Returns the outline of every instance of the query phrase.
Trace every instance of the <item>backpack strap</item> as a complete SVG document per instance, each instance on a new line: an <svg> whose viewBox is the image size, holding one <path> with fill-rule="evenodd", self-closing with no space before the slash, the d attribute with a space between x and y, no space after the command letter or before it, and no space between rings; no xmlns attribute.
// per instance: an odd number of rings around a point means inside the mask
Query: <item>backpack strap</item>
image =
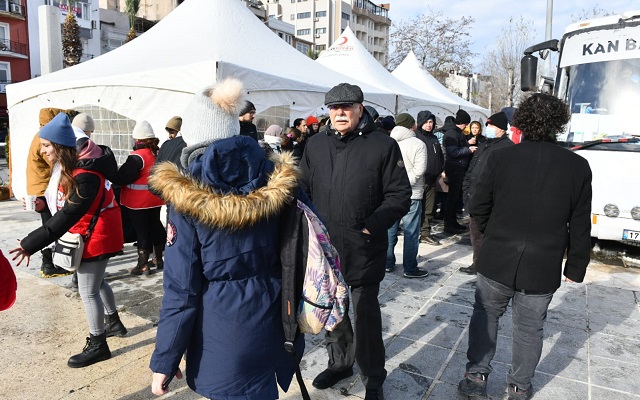
<svg viewBox="0 0 640 400"><path fill-rule="evenodd" d="M308 231L306 217L303 211L299 209L297 204L298 200L294 197L284 208L280 217L279 237L280 241L280 256L282 268L282 320L285 337L284 347L292 356L295 368L296 378L300 388L303 400L311 400L303 380L299 364L299 358L295 350L295 339L299 335L297 319L297 307L300 300L304 275L304 268L306 264L305 235L308 240Z"/></svg>

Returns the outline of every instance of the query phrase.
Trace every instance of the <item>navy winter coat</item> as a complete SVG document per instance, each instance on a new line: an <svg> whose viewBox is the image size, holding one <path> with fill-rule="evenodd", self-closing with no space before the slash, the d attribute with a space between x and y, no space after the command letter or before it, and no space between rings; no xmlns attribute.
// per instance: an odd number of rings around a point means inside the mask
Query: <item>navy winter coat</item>
<svg viewBox="0 0 640 400"><path fill-rule="evenodd" d="M276 163L266 159L264 152L253 138L238 136L205 144L195 145L184 149L192 155L184 176L180 174L174 163L157 164L149 183L170 206L164 273L164 291L155 348L150 365L152 371L169 375L174 373L186 349L187 353L186 379L189 387L201 395L218 400L278 399L277 382L286 392L294 372L292 358L284 349L284 335L281 318L281 272L278 237L278 216L288 197L297 190L296 174L291 157L287 155L275 155L278 159ZM298 340L298 354L302 354L303 340Z"/></svg>

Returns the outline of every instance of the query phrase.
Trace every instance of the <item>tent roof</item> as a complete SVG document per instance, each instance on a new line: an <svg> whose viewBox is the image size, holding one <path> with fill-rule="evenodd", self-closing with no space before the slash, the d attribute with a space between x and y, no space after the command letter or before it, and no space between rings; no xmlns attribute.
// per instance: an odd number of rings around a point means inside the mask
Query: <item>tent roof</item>
<svg viewBox="0 0 640 400"><path fill-rule="evenodd" d="M455 112L458 108L458 102L431 96L415 89L408 84L401 81L395 77L375 59L358 39L348 26L333 44L317 58L317 62L333 70L347 75L354 79L358 79L383 90L387 90L402 96L405 108L419 105L423 106L438 105L446 109L450 112ZM398 111L404 111L401 104Z"/></svg>
<svg viewBox="0 0 640 400"><path fill-rule="evenodd" d="M299 52L270 31L243 3L236 0L187 0L146 33L121 47L87 62L24 82L8 86L8 106L45 93L85 87L112 86L164 89L170 91L193 93L223 77L220 68L225 64L224 73L240 78L248 91L281 90L303 91L320 93L341 82L353 80L326 68ZM362 87L367 101L387 107L393 107L395 97L386 91L363 83Z"/></svg>
<svg viewBox="0 0 640 400"><path fill-rule="evenodd" d="M396 69L391 74L403 82L411 85L420 90L444 101L454 102L468 111L472 110L485 114L486 118L489 114L489 110L481 107L463 99L453 93L444 86L427 71L417 58L414 52L410 51L401 64L396 67Z"/></svg>

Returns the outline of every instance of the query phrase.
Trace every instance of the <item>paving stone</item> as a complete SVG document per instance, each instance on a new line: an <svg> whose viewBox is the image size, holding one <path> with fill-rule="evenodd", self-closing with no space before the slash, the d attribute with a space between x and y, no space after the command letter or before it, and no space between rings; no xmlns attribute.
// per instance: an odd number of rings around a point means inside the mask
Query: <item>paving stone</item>
<svg viewBox="0 0 640 400"><path fill-rule="evenodd" d="M396 369L400 369L410 373L434 379L452 351L451 350L429 345L398 337L391 341L386 351L386 367L388 371L392 371Z"/></svg>
<svg viewBox="0 0 640 400"><path fill-rule="evenodd" d="M591 383L605 388L614 389L632 393L640 393L640 381L637 376L640 376L640 365L627 363L621 361L595 356L591 356Z"/></svg>
<svg viewBox="0 0 640 400"><path fill-rule="evenodd" d="M394 291L389 291L381 295L379 299L381 309L385 312L390 313L397 311L414 316L425 304L425 300L415 296L408 295Z"/></svg>
<svg viewBox="0 0 640 400"><path fill-rule="evenodd" d="M640 341L599 333L593 333L590 337L590 350L593 355L614 360L623 361L640 365Z"/></svg>
<svg viewBox="0 0 640 400"><path fill-rule="evenodd" d="M579 382L568 379L536 372L532 382L534 392L533 399L546 399L581 400L588 399L588 387L586 383Z"/></svg>
<svg viewBox="0 0 640 400"><path fill-rule="evenodd" d="M413 315L407 314L401 312L395 311L388 312L383 309L382 316L382 330L383 334L389 334L394 335L399 333L410 321L413 317Z"/></svg>
<svg viewBox="0 0 640 400"><path fill-rule="evenodd" d="M468 307L463 307L458 305L440 302L429 302L428 307L422 311L422 316L412 320L410 325L404 328L399 334L399 336L433 345L451 349L465 328L468 324L471 311Z"/></svg>
<svg viewBox="0 0 640 400"><path fill-rule="evenodd" d="M592 332L597 332L616 336L621 336L636 340L640 331L640 321L632 319L622 318L618 316L595 313L589 313L589 327Z"/></svg>
<svg viewBox="0 0 640 400"><path fill-rule="evenodd" d="M467 307L472 308L474 303L475 294L475 290L470 290L462 288L447 286L445 286L435 294L434 299Z"/></svg>
<svg viewBox="0 0 640 400"><path fill-rule="evenodd" d="M636 394L627 393L615 390L608 389L602 388L596 386L592 386L591 391L591 400L636 400L640 399L640 395Z"/></svg>

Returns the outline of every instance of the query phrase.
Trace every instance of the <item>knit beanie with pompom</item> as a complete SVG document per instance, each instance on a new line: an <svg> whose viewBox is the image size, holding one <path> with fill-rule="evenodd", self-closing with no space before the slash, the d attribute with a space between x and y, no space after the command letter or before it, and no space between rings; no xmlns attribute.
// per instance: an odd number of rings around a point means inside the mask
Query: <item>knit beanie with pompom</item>
<svg viewBox="0 0 640 400"><path fill-rule="evenodd" d="M244 88L242 82L233 78L228 78L195 94L186 108L182 116L182 124L181 131L183 139L188 146L203 142L228 138L238 135L241 131L238 117L240 108L244 103Z"/></svg>

